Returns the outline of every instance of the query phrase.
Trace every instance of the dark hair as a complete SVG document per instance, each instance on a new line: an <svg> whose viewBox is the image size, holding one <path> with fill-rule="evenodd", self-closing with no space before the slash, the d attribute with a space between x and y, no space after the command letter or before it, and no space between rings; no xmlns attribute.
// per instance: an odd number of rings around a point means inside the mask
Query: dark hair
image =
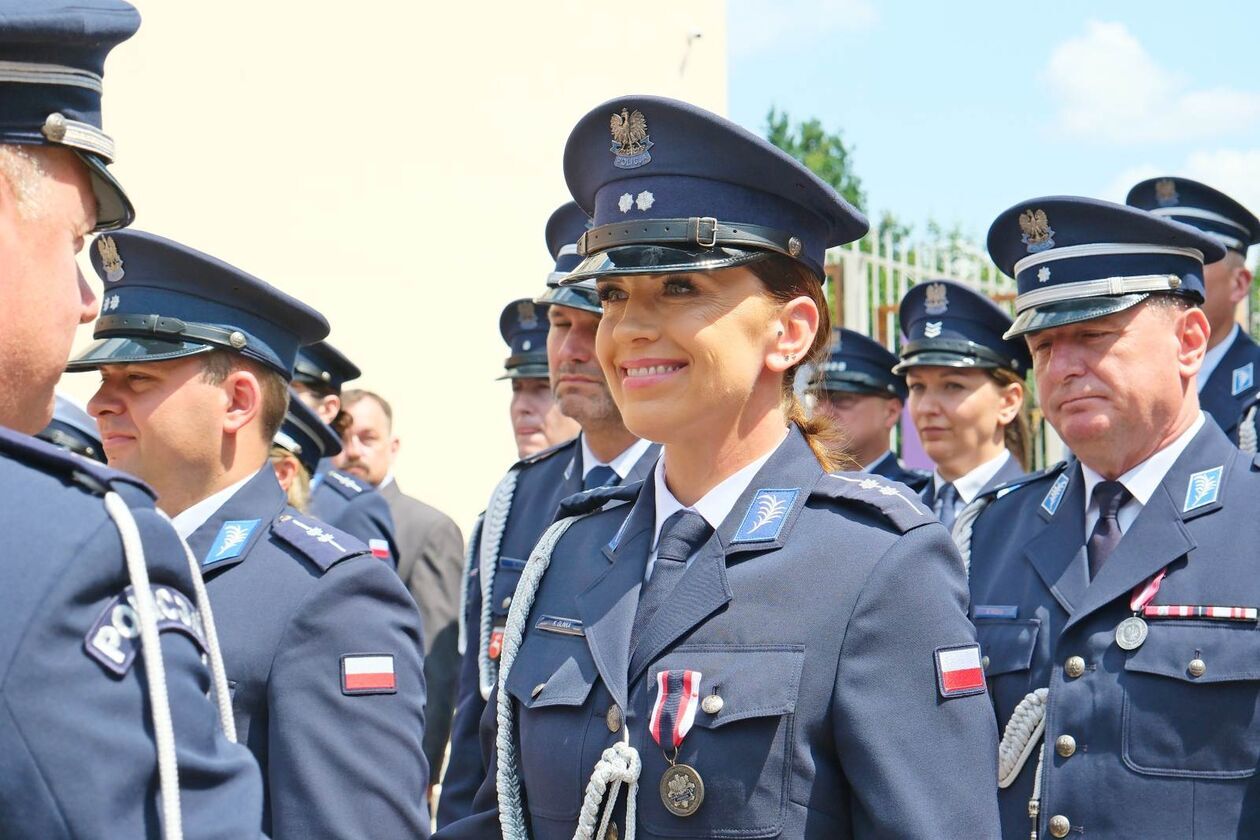
<svg viewBox="0 0 1260 840"><path fill-rule="evenodd" d="M852 461L844 452L843 437L831 418L822 412L814 412L813 416L808 415L796 394L794 387L797 373L804 364L820 364L826 358L831 335L830 309L820 279L804 265L786 256L773 254L750 264L748 268L765 286L771 297L783 304L802 296L812 298L819 311L819 324L813 343L805 355L784 373L782 397L787 419L799 427L824 470L830 472Z"/></svg>
<svg viewBox="0 0 1260 840"><path fill-rule="evenodd" d="M350 407L364 399L371 399L377 403L386 417L391 431L393 418L392 407L382 396L372 391L364 389L352 389L343 392L342 397L343 414ZM349 427L350 423L345 425Z"/></svg>
<svg viewBox="0 0 1260 840"><path fill-rule="evenodd" d="M1030 392L1024 379L1018 374L1006 368L997 368L986 370L999 387L1004 388L1011 384L1019 384L1022 388L1022 399L1020 408L1015 418L1003 428L1005 446L1017 460L1023 470L1028 470L1031 462L1032 434L1030 419Z"/></svg>
<svg viewBox="0 0 1260 840"><path fill-rule="evenodd" d="M259 380L262 396L262 409L260 414L264 439L269 442L273 439L283 423L288 406L288 384L283 376L257 362L226 350L217 349L200 355L203 379L210 384L219 385L232 373L239 369L249 370Z"/></svg>

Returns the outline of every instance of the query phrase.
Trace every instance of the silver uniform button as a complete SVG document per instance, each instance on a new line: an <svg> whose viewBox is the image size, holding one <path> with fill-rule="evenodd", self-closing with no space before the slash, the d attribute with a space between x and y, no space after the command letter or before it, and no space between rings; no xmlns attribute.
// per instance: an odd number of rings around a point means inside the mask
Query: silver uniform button
<svg viewBox="0 0 1260 840"><path fill-rule="evenodd" d="M1072 736L1064 734L1060 736L1056 739L1055 746L1056 752L1062 757L1066 758L1072 756L1076 750L1076 741Z"/></svg>
<svg viewBox="0 0 1260 840"><path fill-rule="evenodd" d="M605 717L606 725L610 732L615 733L620 731L622 727L623 719L621 710L617 704L614 703L609 706Z"/></svg>
<svg viewBox="0 0 1260 840"><path fill-rule="evenodd" d="M1070 678L1078 678L1085 672L1085 662L1083 658L1079 656L1071 656L1066 661L1064 667L1066 675Z"/></svg>
<svg viewBox="0 0 1260 840"><path fill-rule="evenodd" d="M1071 829L1071 825L1069 819L1063 815L1053 815L1049 821L1049 829L1052 836L1056 838L1062 838L1067 836Z"/></svg>
<svg viewBox="0 0 1260 840"><path fill-rule="evenodd" d="M501 607L502 609L506 610L511 607L512 600L512 596L509 595L502 600Z"/></svg>
<svg viewBox="0 0 1260 840"><path fill-rule="evenodd" d="M1202 676L1206 671L1206 664L1201 658L1194 658L1188 665L1187 670L1190 676L1196 678Z"/></svg>
<svg viewBox="0 0 1260 840"><path fill-rule="evenodd" d="M707 714L714 715L720 712L724 705L724 701L721 696L715 694L711 694L704 697L701 702L701 708Z"/></svg>
<svg viewBox="0 0 1260 840"><path fill-rule="evenodd" d="M987 670L990 664L990 660L989 656L984 655L981 660L982 670Z"/></svg>
<svg viewBox="0 0 1260 840"><path fill-rule="evenodd" d="M531 698L537 698L544 689L545 687L545 683L539 683L532 689L531 694Z"/></svg>

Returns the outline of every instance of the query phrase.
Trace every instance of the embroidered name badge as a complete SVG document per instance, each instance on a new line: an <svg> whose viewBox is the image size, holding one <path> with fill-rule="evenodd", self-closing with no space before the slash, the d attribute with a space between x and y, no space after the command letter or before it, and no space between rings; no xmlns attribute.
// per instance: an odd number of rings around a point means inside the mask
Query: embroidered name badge
<svg viewBox="0 0 1260 840"><path fill-rule="evenodd" d="M342 693L346 695L392 694L397 692L394 659L393 654L348 654L341 656Z"/></svg>
<svg viewBox="0 0 1260 840"><path fill-rule="evenodd" d="M1056 513L1060 505L1068 485L1069 479L1067 475L1061 473L1048 491L1041 504L1042 509L1052 516Z"/></svg>
<svg viewBox="0 0 1260 840"><path fill-rule="evenodd" d="M1240 393L1251 388L1254 381L1254 363L1250 362L1245 365L1232 371L1232 395L1236 396Z"/></svg>
<svg viewBox="0 0 1260 840"><path fill-rule="evenodd" d="M1217 500L1223 466L1219 466L1195 473L1190 476L1183 512L1187 512L1212 503Z"/></svg>
<svg viewBox="0 0 1260 840"><path fill-rule="evenodd" d="M239 556L244 549L255 528L261 523L260 519L240 520L225 522L218 533L209 552L203 560L202 565L206 565Z"/></svg>
<svg viewBox="0 0 1260 840"><path fill-rule="evenodd" d="M140 624L133 587L129 586L107 605L84 638L85 652L115 674L124 675L135 661L140 644ZM206 650L205 635L201 616L193 604L183 593L165 586L155 585L151 587L157 611L157 626L159 631L179 631L192 639L203 654Z"/></svg>
<svg viewBox="0 0 1260 840"><path fill-rule="evenodd" d="M1018 609L1017 605L975 605L973 608L973 619L1016 619L1018 616Z"/></svg>
<svg viewBox="0 0 1260 840"><path fill-rule="evenodd" d="M942 697L946 699L983 693L987 690L980 658L979 645L974 644L938 648L935 652L935 661L938 679L938 689Z"/></svg>
<svg viewBox="0 0 1260 840"><path fill-rule="evenodd" d="M501 556L499 559L499 569L509 571L520 571L524 569L527 561L511 557Z"/></svg>
<svg viewBox="0 0 1260 840"><path fill-rule="evenodd" d="M777 539L795 500L800 491L798 487L791 489L761 489L756 493L744 518L732 541L733 543L750 542L773 541Z"/></svg>
<svg viewBox="0 0 1260 840"><path fill-rule="evenodd" d="M577 636L584 636L583 622L578 619L557 616L543 615L536 624L536 629L564 635Z"/></svg>

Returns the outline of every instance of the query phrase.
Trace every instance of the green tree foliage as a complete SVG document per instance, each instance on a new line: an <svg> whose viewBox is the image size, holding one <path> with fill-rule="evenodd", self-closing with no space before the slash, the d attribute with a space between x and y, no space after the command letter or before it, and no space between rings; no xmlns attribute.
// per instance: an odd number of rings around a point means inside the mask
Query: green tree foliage
<svg viewBox="0 0 1260 840"><path fill-rule="evenodd" d="M788 114L771 107L767 117L766 138L774 145L794 157L835 189L847 200L860 209L865 210L866 198L861 186L861 180L852 170L850 147L846 145L840 132L827 132L819 119L814 118L792 125Z"/></svg>

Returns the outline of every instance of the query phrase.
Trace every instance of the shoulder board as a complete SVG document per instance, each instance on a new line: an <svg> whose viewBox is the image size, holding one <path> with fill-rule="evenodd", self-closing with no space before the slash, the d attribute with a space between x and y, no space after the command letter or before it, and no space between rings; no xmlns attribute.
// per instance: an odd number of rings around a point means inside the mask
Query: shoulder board
<svg viewBox="0 0 1260 840"><path fill-rule="evenodd" d="M576 437L518 460L514 466L516 468L533 464L546 460L560 453L570 451L577 443L578 439Z"/></svg>
<svg viewBox="0 0 1260 840"><path fill-rule="evenodd" d="M1063 460L1041 471L1024 475L993 488L981 495L992 497L990 501L1000 498L1021 487L1056 477L1068 466L1069 461Z"/></svg>
<svg viewBox="0 0 1260 840"><path fill-rule="evenodd" d="M637 498L644 482L640 481L628 484L600 487L569 496L560 502L557 519L566 517L583 515L601 509L610 502L632 502Z"/></svg>
<svg viewBox="0 0 1260 840"><path fill-rule="evenodd" d="M924 505L916 493L904 484L867 473L857 472L825 473L811 492L812 496L858 503L875 510L886 518L902 533L923 525L938 521L932 511Z"/></svg>
<svg viewBox="0 0 1260 840"><path fill-rule="evenodd" d="M112 469L98 462L67 451L38 439L6 429L0 428L0 453L14 460L46 473L65 477L91 492L100 495L107 493L113 485L123 483L139 489L152 498L156 498L151 488L137 477Z"/></svg>
<svg viewBox="0 0 1260 840"><path fill-rule="evenodd" d="M342 560L369 553L369 547L353 536L333 527L314 517L292 510L287 510L272 523L271 533L313 562L322 570L326 570Z"/></svg>
<svg viewBox="0 0 1260 840"><path fill-rule="evenodd" d="M364 480L357 478L337 470L330 470L325 476L324 483L346 498L353 498L374 488Z"/></svg>

